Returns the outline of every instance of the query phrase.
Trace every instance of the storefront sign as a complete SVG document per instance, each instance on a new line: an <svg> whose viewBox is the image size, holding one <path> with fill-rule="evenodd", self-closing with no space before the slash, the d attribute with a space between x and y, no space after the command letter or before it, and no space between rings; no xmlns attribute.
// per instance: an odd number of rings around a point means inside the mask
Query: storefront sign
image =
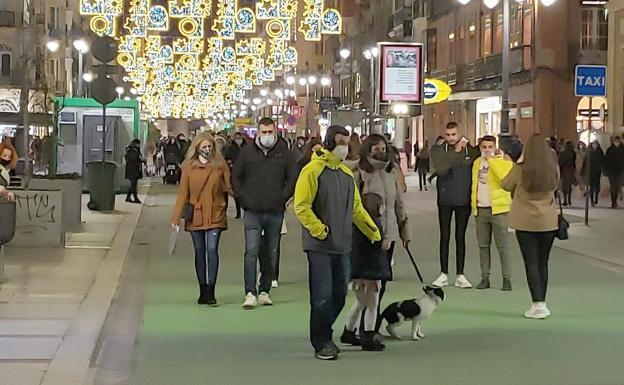
<svg viewBox="0 0 624 385"><path fill-rule="evenodd" d="M423 52L422 45L413 43L379 43L380 58L379 73L379 98L380 104L389 104L393 102L403 102L413 104L423 104Z"/></svg>
<svg viewBox="0 0 624 385"><path fill-rule="evenodd" d="M439 103L448 99L452 92L451 88L448 84L443 81L435 79L425 79L423 89L424 96L424 100L426 105L432 104Z"/></svg>

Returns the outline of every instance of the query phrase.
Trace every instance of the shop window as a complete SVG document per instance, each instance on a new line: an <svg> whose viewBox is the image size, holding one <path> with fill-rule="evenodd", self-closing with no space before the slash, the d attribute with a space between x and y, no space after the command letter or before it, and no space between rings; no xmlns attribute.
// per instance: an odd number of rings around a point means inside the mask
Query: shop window
<svg viewBox="0 0 624 385"><path fill-rule="evenodd" d="M492 54L492 17L491 13L485 13L482 17L481 21L482 25L481 29L482 33L481 56L484 57L488 56Z"/></svg>
<svg viewBox="0 0 624 385"><path fill-rule="evenodd" d="M436 54L437 56L437 33L436 29L428 29L427 32L427 44L426 48L427 52L427 71L430 72L436 69L437 67Z"/></svg>

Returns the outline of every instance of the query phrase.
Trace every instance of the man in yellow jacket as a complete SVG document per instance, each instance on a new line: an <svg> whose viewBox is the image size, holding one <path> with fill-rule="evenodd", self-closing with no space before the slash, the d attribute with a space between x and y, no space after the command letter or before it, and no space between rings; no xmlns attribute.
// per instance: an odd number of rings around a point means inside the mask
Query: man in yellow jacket
<svg viewBox="0 0 624 385"><path fill-rule="evenodd" d="M338 358L338 350L332 339L332 326L344 306L350 274L350 255L352 240L352 227L354 223L371 241L381 241L380 231L363 207L352 173L342 162L348 154L349 132L342 126L330 126L323 143L324 149L314 153L311 162L303 168L296 185L294 200L295 213L303 226L303 250L307 253L309 264L309 285L311 310L310 319L310 339L315 351L315 357L322 360L334 360Z"/></svg>
<svg viewBox="0 0 624 385"><path fill-rule="evenodd" d="M476 218L476 230L480 253L480 260L482 279L476 289L485 289L490 288L491 240L493 235L500 257L502 269L503 281L502 291L512 291L511 278L511 247L512 237L508 225L508 215L511 204L511 195L501 187L501 181L512 169L513 163L509 157L498 150L496 146L496 139L492 136L484 136L479 143L479 148L481 152L481 157L474 161L472 172L472 188L471 201L473 214Z"/></svg>

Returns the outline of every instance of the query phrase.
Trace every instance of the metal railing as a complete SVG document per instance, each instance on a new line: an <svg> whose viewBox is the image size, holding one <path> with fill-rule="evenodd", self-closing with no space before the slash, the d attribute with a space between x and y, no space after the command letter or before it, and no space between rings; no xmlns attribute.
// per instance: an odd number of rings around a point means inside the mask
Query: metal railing
<svg viewBox="0 0 624 385"><path fill-rule="evenodd" d="M11 11L0 11L0 27L7 27L11 28L16 26L16 23L15 12Z"/></svg>

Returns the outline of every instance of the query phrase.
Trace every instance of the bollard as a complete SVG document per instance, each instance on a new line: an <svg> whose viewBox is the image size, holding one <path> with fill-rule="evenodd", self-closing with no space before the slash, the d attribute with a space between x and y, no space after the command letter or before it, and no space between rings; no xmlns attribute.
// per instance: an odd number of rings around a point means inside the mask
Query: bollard
<svg viewBox="0 0 624 385"><path fill-rule="evenodd" d="M4 282L4 244L8 243L13 237L15 233L16 219L16 203L5 200L0 197L0 283Z"/></svg>

